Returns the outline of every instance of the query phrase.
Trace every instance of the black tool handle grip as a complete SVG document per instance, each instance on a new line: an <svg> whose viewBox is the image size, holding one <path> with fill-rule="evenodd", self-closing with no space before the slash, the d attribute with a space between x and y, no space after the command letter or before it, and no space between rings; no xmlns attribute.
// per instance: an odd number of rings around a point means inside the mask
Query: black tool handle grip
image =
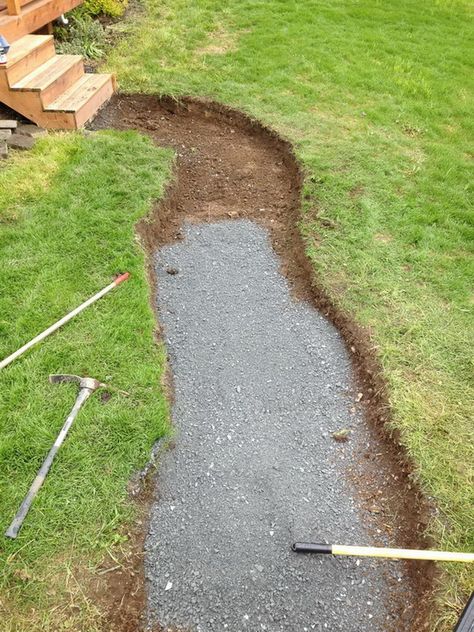
<svg viewBox="0 0 474 632"><path fill-rule="evenodd" d="M332 554L332 545L323 543L309 543L297 542L292 545L292 550L299 553L304 553L327 554Z"/></svg>

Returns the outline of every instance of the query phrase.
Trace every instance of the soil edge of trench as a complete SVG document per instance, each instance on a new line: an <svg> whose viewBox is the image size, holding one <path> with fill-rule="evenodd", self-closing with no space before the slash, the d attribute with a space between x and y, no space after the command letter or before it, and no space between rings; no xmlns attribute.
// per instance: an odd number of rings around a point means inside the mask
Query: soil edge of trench
<svg viewBox="0 0 474 632"><path fill-rule="evenodd" d="M399 433L389 428L391 417L388 386L370 334L336 303L324 288L306 253L306 246L299 228L302 206L302 191L306 174L295 153L291 143L271 128L241 111L206 98L122 94L114 97L93 123L92 129L135 129L157 141L160 114L171 117L211 119L214 124L233 127L258 139L280 157L292 185L287 210L270 223L258 215L236 213L232 219L251 219L269 230L273 248L280 259L282 272L288 280L294 297L309 302L335 326L343 340L350 358L356 387L363 396L360 404L374 443L384 449L375 456L367 451L348 473L363 508L368 508L379 486L373 474L366 476L367 464L371 460L371 472L390 472L389 513L402 523L395 536L396 545L411 548L427 548L431 543L425 532L433 513L433 508L416 480L415 467L400 440ZM129 540L124 562L118 570L106 574L100 582L91 581L91 597L104 613L104 629L116 632L137 632L143 628L146 603L143 548L148 526L149 509L154 499L153 473L150 469L139 495L133 500L138 506L137 522L126 530ZM156 306L156 275L153 264L154 253L163 245L181 239L180 228L185 219L204 222L230 218L228 213L215 212L191 217L184 211L180 202L185 185L180 177L180 159L177 158L162 199L154 205L150 214L135 225L145 252L150 291L150 302L156 318L155 339L161 343L161 329ZM414 596L413 600L419 608L412 623L412 632L428 629L433 609L437 570L433 563L417 562L408 565ZM163 388L170 404L173 400L173 379L167 363L162 378ZM374 516L374 526L385 518ZM156 119L150 118L149 113L156 113ZM128 113L133 118L134 124L127 117Z"/></svg>

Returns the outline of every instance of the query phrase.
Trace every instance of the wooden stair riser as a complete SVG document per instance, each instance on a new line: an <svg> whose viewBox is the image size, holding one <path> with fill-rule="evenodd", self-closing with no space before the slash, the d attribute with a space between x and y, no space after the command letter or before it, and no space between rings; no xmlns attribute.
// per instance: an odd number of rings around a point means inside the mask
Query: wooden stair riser
<svg viewBox="0 0 474 632"><path fill-rule="evenodd" d="M46 42L10 67L4 70L10 87L47 61L55 56L55 49L53 40L51 40Z"/></svg>
<svg viewBox="0 0 474 632"><path fill-rule="evenodd" d="M82 59L80 59L59 78L46 89L40 92L42 105L45 107L53 101L84 74L84 63Z"/></svg>
<svg viewBox="0 0 474 632"><path fill-rule="evenodd" d="M114 85L114 81L110 80L101 87L100 90L94 93L89 100L75 115L75 119L77 127L82 127L87 122L93 119L102 105L108 101L113 95L115 90Z"/></svg>
<svg viewBox="0 0 474 632"><path fill-rule="evenodd" d="M42 127L50 129L76 129L77 125L75 119L74 113L64 112L48 112L43 110L39 92L10 91L6 82L5 78L0 76L0 87L1 101L31 121Z"/></svg>
<svg viewBox="0 0 474 632"><path fill-rule="evenodd" d="M39 90L26 87L17 90L17 89L13 87L13 92L36 92L40 95L42 106L46 107L68 88L84 74L84 68L83 61L80 57L74 64L67 68L63 74L53 81L50 85L43 89Z"/></svg>

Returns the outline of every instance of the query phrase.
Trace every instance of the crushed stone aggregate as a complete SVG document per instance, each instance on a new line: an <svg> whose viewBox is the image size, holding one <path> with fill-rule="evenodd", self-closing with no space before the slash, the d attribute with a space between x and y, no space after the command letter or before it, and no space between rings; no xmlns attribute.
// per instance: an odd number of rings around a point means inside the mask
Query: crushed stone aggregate
<svg viewBox="0 0 474 632"><path fill-rule="evenodd" d="M156 482L157 490L145 547L149 630L158 623L164 629L194 632L309 631L379 632L389 628L391 615L386 606L391 587L379 561L297 555L291 551L292 541L323 541L352 544L369 543L371 539L344 471L354 456L354 451L368 439L353 387L349 357L335 328L309 305L293 298L265 229L248 220L235 220L204 224L187 223L183 228L183 240L163 247L156 256L158 310L173 375L174 393L172 416L175 429L173 447L161 456ZM343 428L351 428L350 441L338 444L331 435ZM384 567L396 582L397 566L392 562Z"/></svg>

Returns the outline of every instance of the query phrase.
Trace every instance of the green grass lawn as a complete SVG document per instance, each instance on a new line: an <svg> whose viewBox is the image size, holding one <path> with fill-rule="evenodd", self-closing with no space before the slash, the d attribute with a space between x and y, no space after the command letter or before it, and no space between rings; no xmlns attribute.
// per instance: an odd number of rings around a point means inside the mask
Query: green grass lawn
<svg viewBox="0 0 474 632"><path fill-rule="evenodd" d="M210 96L253 114L291 139L307 172L302 229L316 271L336 300L372 333L390 386L393 420L418 467L419 479L441 510L431 529L441 547L474 550L473 361L473 218L472 201L473 75L472 4L461 0L379 2L375 0L225 1L145 0L145 10L124 24L126 35L110 54L107 67L117 72L122 90ZM77 387L48 385L49 372L87 373L131 392L129 399L116 395L103 404L97 394L86 404L67 439L17 541L0 540L0 617L2 630L96 630L98 615L81 588L81 569L91 570L122 538L120 527L134 516L125 491L130 474L147 460L152 442L167 430L167 408L159 382L164 351L154 343L152 314L142 252L134 233L133 224L147 213L168 179L171 155L132 133L102 133L89 136L73 133L44 138L31 153L16 156L0 169L0 352L2 358L106 284L120 271L131 270L132 278L0 374L0 529L5 530L73 403ZM443 578L442 609L433 627L447 630L468 591L474 589L474 574L463 566L447 567Z"/></svg>
<svg viewBox="0 0 474 632"><path fill-rule="evenodd" d="M49 385L48 373L73 373L93 376L130 392L130 397L115 395L104 404L96 392L82 409L16 541L0 538L0 616L2 632L22 630L95 630L96 613L84 594L76 574L100 561L123 537L119 529L133 514L134 509L127 499L126 486L132 472L147 461L153 441L166 431L168 410L160 384L164 351L153 341L154 317L150 305L143 253L134 234L134 223L149 212L152 199L158 198L169 175L171 152L154 148L149 140L134 133L100 133L85 137L78 133L52 135L40 141L30 154L14 156L0 171L0 354L2 358L111 281L116 272L129 270L132 277L30 352L0 372L0 531L4 533L79 393L76 385Z"/></svg>
<svg viewBox="0 0 474 632"><path fill-rule="evenodd" d="M242 109L266 122L291 139L307 172L302 228L315 269L337 301L370 331L389 381L394 424L418 467L419 478L428 494L434 497L441 512L430 527L440 547L474 551L473 331L474 238L472 196L474 117L474 77L473 4L460 0L401 0L390 3L377 0L223 1L145 0L144 14L129 20L124 40L111 53L107 67L117 72L121 90L209 96ZM443 580L443 609L436 622L441 627L454 620L454 613L474 585L474 574L464 566L447 567Z"/></svg>

